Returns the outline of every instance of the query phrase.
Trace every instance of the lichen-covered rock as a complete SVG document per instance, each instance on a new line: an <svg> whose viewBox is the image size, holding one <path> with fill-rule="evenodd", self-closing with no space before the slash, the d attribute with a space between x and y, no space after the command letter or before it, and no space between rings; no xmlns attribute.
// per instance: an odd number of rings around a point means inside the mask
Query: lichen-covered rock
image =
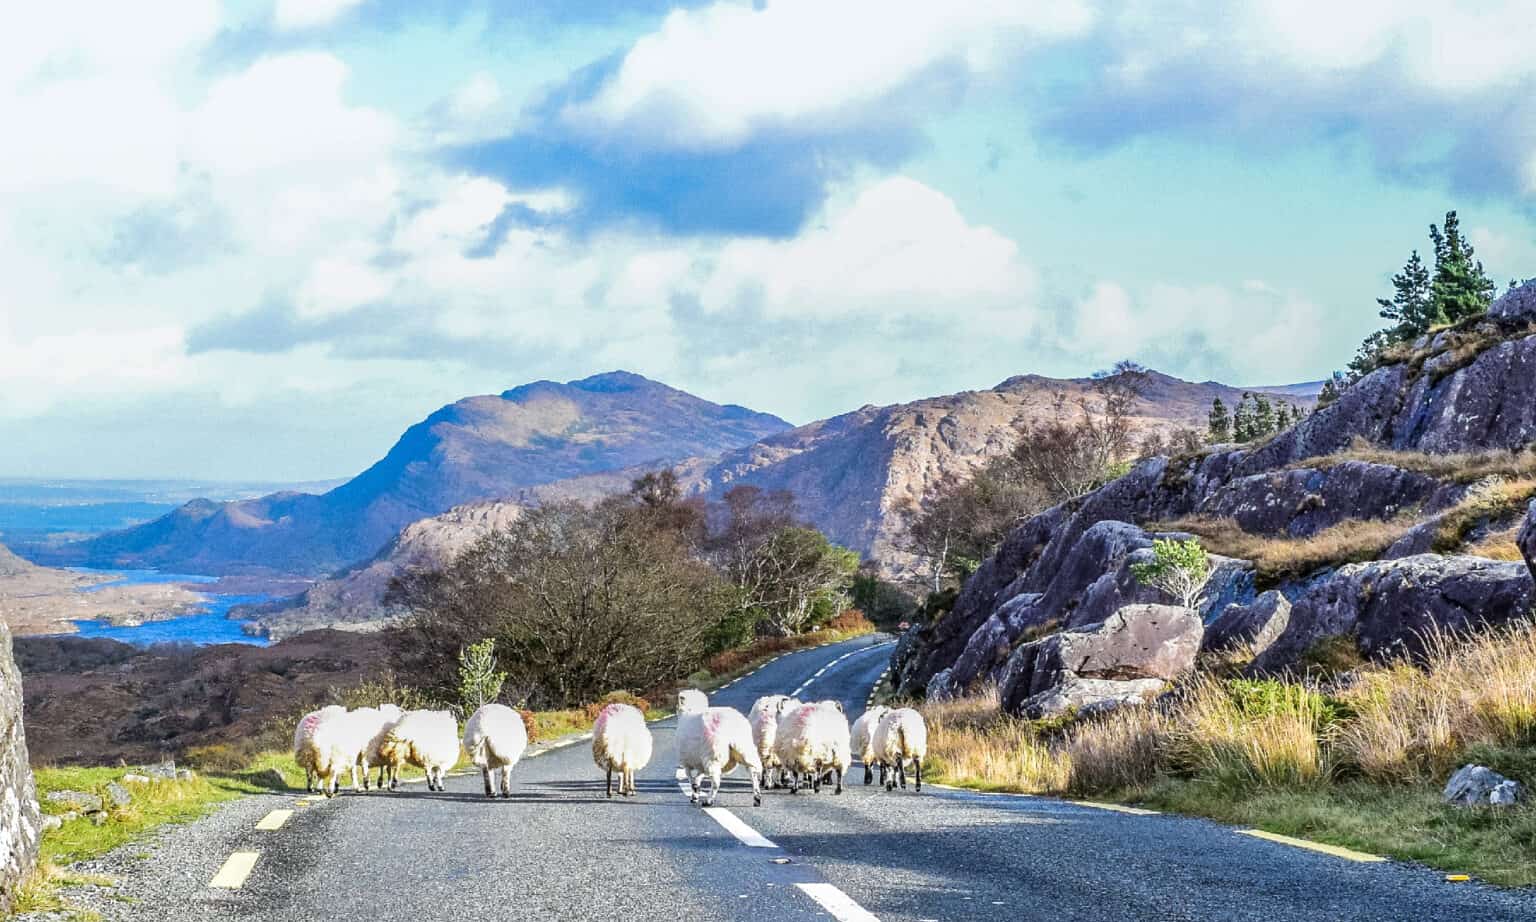
<svg viewBox="0 0 1536 922"><path fill-rule="evenodd" d="M1445 802L1461 806L1512 806L1525 796L1523 786L1485 766L1470 764L1463 766L1452 775L1443 791L1442 798Z"/></svg>
<svg viewBox="0 0 1536 922"><path fill-rule="evenodd" d="M0 621L0 915L11 911L17 887L35 867L42 830L42 822L25 739L21 677L12 657L12 644L10 630Z"/></svg>
<svg viewBox="0 0 1536 922"><path fill-rule="evenodd" d="M1533 579L1536 579L1536 500L1533 500L1529 506L1524 524L1518 535L1517 541L1520 549L1532 574Z"/></svg>
<svg viewBox="0 0 1536 922"><path fill-rule="evenodd" d="M1021 713L1027 699L1080 679L1124 681L1142 679L1168 680L1192 668L1204 630L1199 616L1191 610L1176 606L1143 604L1124 607L1103 622L1060 633L1018 647L997 675L1004 708L1011 713Z"/></svg>
<svg viewBox="0 0 1536 922"><path fill-rule="evenodd" d="M1347 519L1389 519L1410 507L1423 507L1441 491L1440 481L1427 475L1384 464L1349 461L1319 469L1309 468L1289 469L1237 478L1201 501L1198 511L1203 515L1232 517L1248 533L1277 536L1308 537Z"/></svg>
<svg viewBox="0 0 1536 922"><path fill-rule="evenodd" d="M1495 299L1488 312L1489 318L1502 322L1536 322L1536 280L1530 280Z"/></svg>
<svg viewBox="0 0 1536 922"><path fill-rule="evenodd" d="M1031 719L1050 719L1070 713L1080 717L1103 712L1125 705L1142 704L1162 691L1166 684L1161 678L1121 680L1087 679L1073 677L1060 684L1027 698L1020 707L1020 713Z"/></svg>
<svg viewBox="0 0 1536 922"><path fill-rule="evenodd" d="M1315 581L1300 597L1295 599L1285 629L1253 663L1260 671L1280 671L1300 665L1309 649L1325 638L1354 634L1361 655L1379 660L1398 655L1422 654L1426 638L1438 631L1454 631L1506 623L1530 615L1536 591L1524 565L1467 556L1426 555L1349 565Z"/></svg>
<svg viewBox="0 0 1536 922"><path fill-rule="evenodd" d="M1291 604L1281 592L1271 590L1261 595L1248 604L1229 604L1207 625L1202 643L1202 650L1220 652L1244 645L1250 646L1256 655L1266 650L1285 629L1290 617Z"/></svg>

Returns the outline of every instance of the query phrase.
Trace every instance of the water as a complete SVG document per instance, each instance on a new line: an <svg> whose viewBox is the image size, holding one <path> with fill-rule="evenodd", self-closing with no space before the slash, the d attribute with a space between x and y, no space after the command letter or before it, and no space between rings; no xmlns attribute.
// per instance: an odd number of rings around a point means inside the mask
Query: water
<svg viewBox="0 0 1536 922"><path fill-rule="evenodd" d="M244 622L228 619L228 612L235 606L270 601L272 597L264 594L237 595L231 594L210 594L201 612L185 616L148 622L140 626L114 626L94 620L74 620L80 637L101 637L138 646L146 646L159 643L183 643L199 645L238 643L265 646L270 642L265 638L246 635L242 629ZM115 577L112 581L82 590L87 593L111 586L165 583L214 583L216 578L200 575L170 574L149 570L102 570L86 568L70 568L76 572Z"/></svg>

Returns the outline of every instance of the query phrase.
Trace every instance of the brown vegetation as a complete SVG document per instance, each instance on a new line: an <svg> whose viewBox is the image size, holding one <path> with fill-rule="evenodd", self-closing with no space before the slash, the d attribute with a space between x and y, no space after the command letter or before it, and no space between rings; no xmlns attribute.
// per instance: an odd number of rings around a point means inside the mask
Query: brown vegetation
<svg viewBox="0 0 1536 922"><path fill-rule="evenodd" d="M1490 477L1517 479L1536 477L1536 450L1438 454L1409 451L1398 451L1377 447L1357 436L1350 448L1333 454L1309 459L1291 465L1292 469L1327 469L1338 464L1352 461L1393 466L1455 483L1472 483Z"/></svg>
<svg viewBox="0 0 1536 922"><path fill-rule="evenodd" d="M1232 518L1193 516L1147 526L1151 531L1187 532L1200 538L1207 550L1220 555L1253 561L1257 584L1271 586L1288 579L1300 577L1323 567L1377 559L1417 523L1412 516L1403 516L1388 520L1346 520L1306 538L1270 537L1245 532Z"/></svg>

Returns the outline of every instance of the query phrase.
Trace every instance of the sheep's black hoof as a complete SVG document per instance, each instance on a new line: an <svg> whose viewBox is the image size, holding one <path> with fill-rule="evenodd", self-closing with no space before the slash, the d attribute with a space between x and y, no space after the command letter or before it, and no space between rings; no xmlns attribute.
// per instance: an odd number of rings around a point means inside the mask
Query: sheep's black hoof
<svg viewBox="0 0 1536 922"><path fill-rule="evenodd" d="M499 796L503 799L510 799L510 791L505 791Z"/></svg>
<svg viewBox="0 0 1536 922"><path fill-rule="evenodd" d="M760 795L754 795L753 801L755 807L761 807L762 799Z"/></svg>
<svg viewBox="0 0 1536 922"><path fill-rule="evenodd" d="M833 793L836 795L841 795L843 792L843 787L840 785L838 785Z"/></svg>

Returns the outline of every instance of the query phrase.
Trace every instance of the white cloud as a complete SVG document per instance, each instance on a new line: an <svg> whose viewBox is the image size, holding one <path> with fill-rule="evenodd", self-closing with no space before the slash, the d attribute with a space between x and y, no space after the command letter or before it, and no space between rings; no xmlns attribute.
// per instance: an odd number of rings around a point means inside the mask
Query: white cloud
<svg viewBox="0 0 1536 922"><path fill-rule="evenodd" d="M880 101L920 76L947 69L964 76L985 75L1030 44L1077 34L1092 17L1082 3L999 3L981 0L894 4L873 0L827 3L820 0L768 0L759 4L726 0L696 11L674 10L657 31L636 41L614 74L591 100L568 107L562 115L575 128L607 136L628 135L643 145L704 149L732 147L773 126L832 128L861 107Z"/></svg>
<svg viewBox="0 0 1536 922"><path fill-rule="evenodd" d="M280 30L299 30L328 25L362 4L363 0L277 0L273 14L274 23Z"/></svg>

